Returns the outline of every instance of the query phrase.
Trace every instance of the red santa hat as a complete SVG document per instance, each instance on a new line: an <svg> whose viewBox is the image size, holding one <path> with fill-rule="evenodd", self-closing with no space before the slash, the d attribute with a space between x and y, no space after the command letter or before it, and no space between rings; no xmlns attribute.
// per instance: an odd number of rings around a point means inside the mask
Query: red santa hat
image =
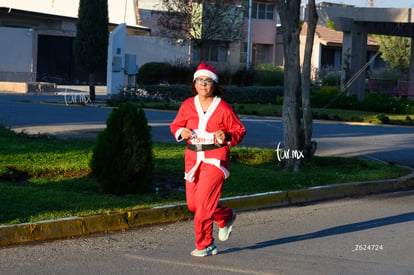
<svg viewBox="0 0 414 275"><path fill-rule="evenodd" d="M218 76L213 66L208 65L203 61L198 67L195 73L194 72L194 76L193 80L194 80L199 76L207 76L211 78L214 82L218 83Z"/></svg>

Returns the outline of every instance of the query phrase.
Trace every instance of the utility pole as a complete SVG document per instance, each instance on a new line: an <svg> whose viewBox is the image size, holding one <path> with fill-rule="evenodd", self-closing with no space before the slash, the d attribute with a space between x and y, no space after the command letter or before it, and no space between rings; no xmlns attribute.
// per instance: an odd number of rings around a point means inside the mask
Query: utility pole
<svg viewBox="0 0 414 275"><path fill-rule="evenodd" d="M249 12L248 19L248 33L247 50L246 68L248 70L249 70L251 63L251 33L252 15L252 0L249 0L249 5L248 14Z"/></svg>

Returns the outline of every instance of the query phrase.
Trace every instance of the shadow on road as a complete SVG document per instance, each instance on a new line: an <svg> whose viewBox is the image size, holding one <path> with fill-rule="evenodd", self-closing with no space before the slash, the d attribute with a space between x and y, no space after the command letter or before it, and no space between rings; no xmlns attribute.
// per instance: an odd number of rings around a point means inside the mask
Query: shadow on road
<svg viewBox="0 0 414 275"><path fill-rule="evenodd" d="M259 242L254 245L244 247L234 248L229 249L219 252L222 254L234 252L242 250L253 250L273 246L313 239L354 232L390 225L395 224L409 222L414 221L414 212L410 212L408 213L402 214L368 221L344 225L334 227L306 234L276 239L271 240L262 242Z"/></svg>

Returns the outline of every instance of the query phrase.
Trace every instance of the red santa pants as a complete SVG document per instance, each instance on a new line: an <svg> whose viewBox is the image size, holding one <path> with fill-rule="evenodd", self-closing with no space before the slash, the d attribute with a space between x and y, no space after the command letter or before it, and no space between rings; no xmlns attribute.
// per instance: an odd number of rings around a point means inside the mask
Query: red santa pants
<svg viewBox="0 0 414 275"><path fill-rule="evenodd" d="M198 250L202 250L211 245L215 241L212 235L213 231L213 221L215 221L220 228L224 227L232 217L233 212L230 208L223 206L218 206L218 202L221 195L222 188L225 178L224 174L220 169L213 165L202 162L196 174L195 182L186 182L186 197L189 210L195 213L194 221L194 225L196 240L195 244Z"/></svg>

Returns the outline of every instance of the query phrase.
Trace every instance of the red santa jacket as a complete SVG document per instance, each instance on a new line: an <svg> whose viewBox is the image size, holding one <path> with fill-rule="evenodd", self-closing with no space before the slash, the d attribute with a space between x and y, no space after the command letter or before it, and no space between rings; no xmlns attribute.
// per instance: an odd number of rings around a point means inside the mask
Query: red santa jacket
<svg viewBox="0 0 414 275"><path fill-rule="evenodd" d="M215 131L222 130L229 137L226 141L222 141L224 146L216 149L198 152L193 151L185 148L185 179L191 182L194 181L194 175L197 170L200 163L204 162L212 164L216 166L222 170L226 178L229 176L228 167L229 169L229 159L230 153L229 146L234 146L241 142L246 133L246 129L232 109L230 105L225 102L218 97L215 97L207 112L203 111L197 95L184 101L180 108L176 117L170 125L171 132L175 137L178 142L183 140L180 135L182 130L185 128L192 130L196 135L195 139L186 141L190 144L195 142L198 143L213 144L209 138Z"/></svg>

